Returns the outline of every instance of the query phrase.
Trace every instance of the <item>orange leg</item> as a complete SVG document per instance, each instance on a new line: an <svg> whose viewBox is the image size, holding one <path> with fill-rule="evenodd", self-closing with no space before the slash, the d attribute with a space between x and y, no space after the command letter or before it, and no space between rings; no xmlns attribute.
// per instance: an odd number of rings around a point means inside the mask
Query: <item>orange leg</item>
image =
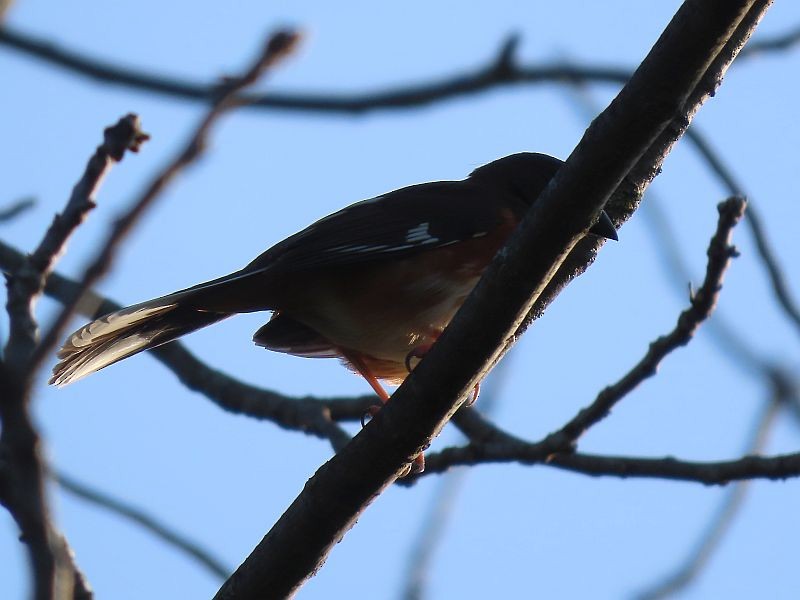
<svg viewBox="0 0 800 600"><path fill-rule="evenodd" d="M349 352L339 349L342 355L359 373L369 384L378 396L383 404L389 401L390 396L382 386L378 380L372 373L358 354ZM423 471L425 465L424 454L421 453L414 458L409 470L410 473L419 473ZM367 409L366 413L362 419L362 426L364 426L366 416L374 417L381 408L378 406L372 406Z"/></svg>
<svg viewBox="0 0 800 600"><path fill-rule="evenodd" d="M371 372L358 354L345 351L340 348L339 351L342 355L358 372L369 384L384 405L389 400L390 396L382 386L378 380Z"/></svg>

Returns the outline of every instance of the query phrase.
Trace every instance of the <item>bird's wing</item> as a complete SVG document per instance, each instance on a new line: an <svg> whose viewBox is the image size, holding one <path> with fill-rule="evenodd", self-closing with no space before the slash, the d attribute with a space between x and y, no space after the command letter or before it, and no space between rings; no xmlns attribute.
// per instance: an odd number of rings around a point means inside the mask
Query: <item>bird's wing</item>
<svg viewBox="0 0 800 600"><path fill-rule="evenodd" d="M467 180L461 181L428 183L411 186L351 205L316 222L266 251L243 269L243 273L268 269L291 271L342 266L352 264L402 258L424 250L428 250L483 236L509 216L507 210L503 211L504 204L496 198L487 197L487 193L479 184Z"/></svg>

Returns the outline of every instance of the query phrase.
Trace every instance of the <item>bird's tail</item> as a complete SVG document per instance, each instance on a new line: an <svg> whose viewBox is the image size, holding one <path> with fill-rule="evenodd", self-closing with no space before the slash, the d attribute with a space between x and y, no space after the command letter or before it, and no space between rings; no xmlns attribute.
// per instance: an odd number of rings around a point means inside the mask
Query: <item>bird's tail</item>
<svg viewBox="0 0 800 600"><path fill-rule="evenodd" d="M236 313L270 308L269 303L265 304L263 286L253 284L254 280L260 281L260 270L243 271L162 297L125 308L98 318L70 335L58 353L59 363L55 366L49 383L59 386L67 385L103 368L142 351L156 347L184 335L222 320ZM252 292L261 290L260 295Z"/></svg>
<svg viewBox="0 0 800 600"><path fill-rule="evenodd" d="M59 362L54 368L49 383L59 386L67 385L105 367L137 353L171 341L183 335L214 323L228 317L232 313L207 312L185 306L175 294L132 306L106 315L86 325L68 337L58 354Z"/></svg>

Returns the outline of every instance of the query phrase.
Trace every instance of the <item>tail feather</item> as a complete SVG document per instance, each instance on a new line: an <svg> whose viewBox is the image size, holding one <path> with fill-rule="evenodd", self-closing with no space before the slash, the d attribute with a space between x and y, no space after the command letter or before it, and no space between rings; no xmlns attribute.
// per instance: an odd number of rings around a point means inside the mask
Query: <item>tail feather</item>
<svg viewBox="0 0 800 600"><path fill-rule="evenodd" d="M161 345L188 333L228 317L232 313L208 312L185 306L175 294L129 307L104 316L86 325L71 335L58 353L59 363L55 366L49 383L59 386L67 385L103 368L139 352Z"/></svg>

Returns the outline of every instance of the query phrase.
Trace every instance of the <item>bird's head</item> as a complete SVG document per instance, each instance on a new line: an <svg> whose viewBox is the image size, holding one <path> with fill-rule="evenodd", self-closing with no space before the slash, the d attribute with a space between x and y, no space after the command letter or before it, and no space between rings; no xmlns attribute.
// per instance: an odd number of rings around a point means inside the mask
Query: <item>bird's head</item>
<svg viewBox="0 0 800 600"><path fill-rule="evenodd" d="M496 188L500 188L510 192L516 197L524 201L529 207L539 196L553 177L564 163L559 159L542 153L521 152L498 159L476 169L470 174L469 178L479 182L484 182ZM617 240L617 232L606 212L602 211L598 221L589 231L593 234L610 239Z"/></svg>

